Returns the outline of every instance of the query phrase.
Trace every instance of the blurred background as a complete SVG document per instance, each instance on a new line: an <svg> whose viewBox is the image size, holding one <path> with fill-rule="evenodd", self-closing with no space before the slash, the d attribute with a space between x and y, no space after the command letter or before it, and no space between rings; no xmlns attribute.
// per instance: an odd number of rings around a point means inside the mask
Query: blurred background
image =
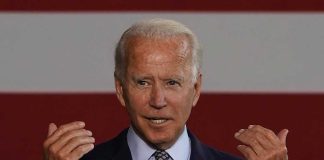
<svg viewBox="0 0 324 160"><path fill-rule="evenodd" d="M324 158L320 151L324 135L324 119L322 115L324 111L324 50L323 46L324 38L324 3L320 0L277 1L273 0L262 2L255 0L250 1L230 0L225 2L208 0L198 1L182 1L178 0L156 1L141 0L135 1L128 0L120 1L87 0L81 1L46 0L14 1L5 0L0 2L0 123L1 127L0 138L0 151L3 159L42 159L42 143L46 137L48 124L55 121L58 125L77 120L85 121L88 129L92 130L98 144L113 137L129 125L127 116L114 95L113 62L114 48L123 31L135 22L145 19L156 18L174 19L185 24L196 33L203 48L203 92L197 106L193 110L188 126L203 142L218 149L241 156L236 149L237 142L233 137L235 132L252 124L261 124L277 132L284 128L289 128L288 142L289 158L299 160L307 159L316 160Z"/></svg>

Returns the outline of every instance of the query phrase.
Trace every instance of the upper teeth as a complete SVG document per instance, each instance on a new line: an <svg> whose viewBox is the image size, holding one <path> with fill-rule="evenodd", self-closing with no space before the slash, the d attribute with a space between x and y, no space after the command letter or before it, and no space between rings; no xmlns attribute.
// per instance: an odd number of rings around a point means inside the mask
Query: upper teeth
<svg viewBox="0 0 324 160"><path fill-rule="evenodd" d="M166 122L168 120L163 119L159 119L157 120L151 119L151 123L152 122L156 124L160 124Z"/></svg>

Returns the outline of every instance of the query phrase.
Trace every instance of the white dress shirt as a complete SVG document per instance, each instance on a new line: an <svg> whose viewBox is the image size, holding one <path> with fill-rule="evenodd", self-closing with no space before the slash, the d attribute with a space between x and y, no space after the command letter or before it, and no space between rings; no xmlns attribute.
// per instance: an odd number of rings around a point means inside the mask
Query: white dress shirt
<svg viewBox="0 0 324 160"><path fill-rule="evenodd" d="M132 127L130 127L127 134L127 142L130 149L131 155L133 160L149 160L150 157L156 150L147 144L137 135ZM173 145L168 149L165 151L175 160L189 160L190 158L191 149L190 140L187 131L186 127L185 126L184 130L177 140L174 145Z"/></svg>

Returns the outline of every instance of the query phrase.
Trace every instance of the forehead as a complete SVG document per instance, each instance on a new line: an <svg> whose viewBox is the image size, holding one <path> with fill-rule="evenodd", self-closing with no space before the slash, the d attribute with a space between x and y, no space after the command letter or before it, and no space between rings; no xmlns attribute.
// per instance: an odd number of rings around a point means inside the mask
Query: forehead
<svg viewBox="0 0 324 160"><path fill-rule="evenodd" d="M129 65L133 62L139 62L153 63L157 64L159 63L164 64L169 62L184 63L188 62L191 58L191 54L190 49L187 38L184 36L180 36L161 38L155 38L136 36L138 37L133 37L128 40L127 47L128 59Z"/></svg>

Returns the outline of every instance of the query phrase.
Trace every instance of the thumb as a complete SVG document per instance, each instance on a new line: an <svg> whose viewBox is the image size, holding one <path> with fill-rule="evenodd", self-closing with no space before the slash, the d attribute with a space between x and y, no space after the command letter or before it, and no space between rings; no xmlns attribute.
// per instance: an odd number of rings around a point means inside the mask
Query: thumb
<svg viewBox="0 0 324 160"><path fill-rule="evenodd" d="M56 124L52 123L49 124L48 133L48 137L52 135L57 129L57 128Z"/></svg>
<svg viewBox="0 0 324 160"><path fill-rule="evenodd" d="M281 142L285 144L286 146L286 139L289 131L287 130L289 129L285 129L281 130L278 134L279 135L277 135Z"/></svg>

